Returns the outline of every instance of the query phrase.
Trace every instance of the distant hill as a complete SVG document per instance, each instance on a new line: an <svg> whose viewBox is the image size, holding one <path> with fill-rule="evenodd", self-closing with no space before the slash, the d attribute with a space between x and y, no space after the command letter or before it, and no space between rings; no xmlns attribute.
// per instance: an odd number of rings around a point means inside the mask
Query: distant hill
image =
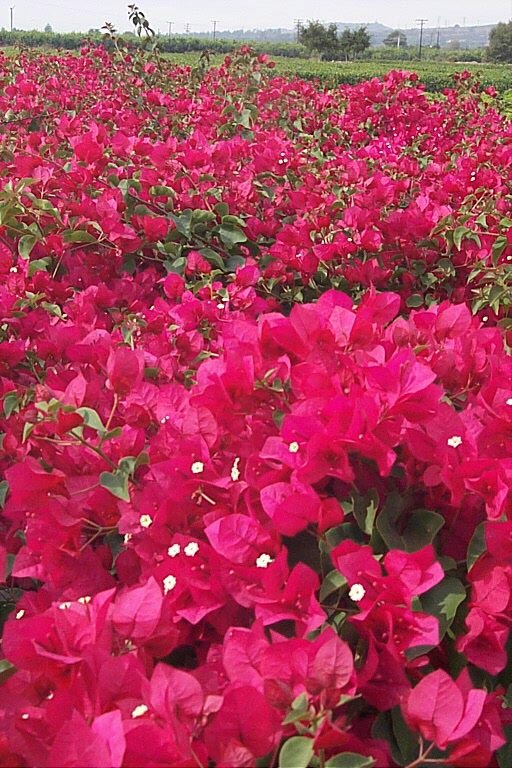
<svg viewBox="0 0 512 768"><path fill-rule="evenodd" d="M424 27L423 40L425 46L436 45L439 37L439 43L440 47L479 48L487 45L490 32L495 25L469 26L454 25L450 27ZM296 40L296 31L292 29L278 28L260 29L217 30L217 39L277 42L292 42ZM366 26L371 38L372 46L380 46L393 28L376 22L367 23L359 22L336 22L339 31ZM419 44L419 29L415 27L401 30L406 34L409 45ZM189 34L193 36L211 38L211 32L198 32Z"/></svg>

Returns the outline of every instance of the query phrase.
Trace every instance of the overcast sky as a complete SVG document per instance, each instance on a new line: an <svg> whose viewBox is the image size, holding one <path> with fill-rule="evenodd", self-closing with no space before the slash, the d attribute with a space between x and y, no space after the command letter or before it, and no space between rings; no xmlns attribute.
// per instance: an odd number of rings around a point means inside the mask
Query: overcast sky
<svg viewBox="0 0 512 768"><path fill-rule="evenodd" d="M512 0L449 0L340 0L227 0L196 0L192 2L165 0L139 0L139 5L155 28L166 30L168 20L174 21L173 32L182 32L188 22L192 31L211 29L213 19L217 20L219 29L284 27L291 28L295 19L317 19L324 21L380 22L393 27L412 27L418 17L428 18L427 26L462 24L487 24L509 19L512 14ZM85 31L93 27L101 27L105 21L111 21L120 30L129 29L126 0L4 0L0 0L0 26L9 27L9 6L14 6L14 26L23 29L41 29L49 22L56 31L78 30Z"/></svg>

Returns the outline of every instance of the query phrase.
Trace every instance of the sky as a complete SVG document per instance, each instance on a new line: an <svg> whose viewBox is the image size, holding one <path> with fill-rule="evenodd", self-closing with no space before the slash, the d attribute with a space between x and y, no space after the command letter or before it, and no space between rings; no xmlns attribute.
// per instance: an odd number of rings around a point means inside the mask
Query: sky
<svg viewBox="0 0 512 768"><path fill-rule="evenodd" d="M328 21L367 22L378 21L389 26L405 28L415 26L415 20L421 17L428 18L427 26L488 24L511 19L512 13L512 0L450 0L341 0L229 0L197 0L188 3L172 0L138 0L138 4L145 13L154 28L166 32L169 20L173 22L172 32L184 32L187 23L192 31L211 30L213 19L218 22L217 29L292 28L295 19ZM14 6L13 14L14 26L21 29L42 29L49 22L55 31L86 31L90 28L99 28L108 20L121 31L131 28L127 16L127 4L133 0L0 0L0 27L10 28L10 7Z"/></svg>

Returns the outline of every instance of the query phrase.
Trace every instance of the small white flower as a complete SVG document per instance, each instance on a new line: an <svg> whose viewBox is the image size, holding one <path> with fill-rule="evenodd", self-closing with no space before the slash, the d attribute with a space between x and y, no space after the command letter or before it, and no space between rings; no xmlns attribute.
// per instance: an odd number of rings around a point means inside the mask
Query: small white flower
<svg viewBox="0 0 512 768"><path fill-rule="evenodd" d="M25 720L29 719L29 714L27 713L22 713L21 715L21 719Z"/></svg>
<svg viewBox="0 0 512 768"><path fill-rule="evenodd" d="M294 454L298 452L300 447L298 443L299 442L293 441L294 442L290 443L288 449L290 453Z"/></svg>
<svg viewBox="0 0 512 768"><path fill-rule="evenodd" d="M132 534L130 533L126 533L123 538L123 541L125 545L132 539Z"/></svg>
<svg viewBox="0 0 512 768"><path fill-rule="evenodd" d="M132 718L138 718L144 715L148 712L148 707L144 704L140 704L135 707L132 712L131 715Z"/></svg>
<svg viewBox="0 0 512 768"><path fill-rule="evenodd" d="M139 521L141 526L144 528L148 528L152 525L153 521L153 520L150 515L146 514L141 515L141 516Z"/></svg>
<svg viewBox="0 0 512 768"><path fill-rule="evenodd" d="M176 543L170 546L167 551L168 556L172 558L176 557L181 551L181 549L180 545Z"/></svg>
<svg viewBox="0 0 512 768"><path fill-rule="evenodd" d="M236 457L233 464L231 471L231 479L235 482L239 480L240 474L238 467L240 461L240 457Z"/></svg>
<svg viewBox="0 0 512 768"><path fill-rule="evenodd" d="M72 603L70 601L67 601L60 603L58 607L61 610L66 610L70 608Z"/></svg>
<svg viewBox="0 0 512 768"><path fill-rule="evenodd" d="M204 470L204 466L203 462L197 461L192 464L191 468L191 472L194 474L201 474Z"/></svg>
<svg viewBox="0 0 512 768"><path fill-rule="evenodd" d="M91 602L91 596L85 596L78 598L78 602L85 605Z"/></svg>
<svg viewBox="0 0 512 768"><path fill-rule="evenodd" d="M274 560L270 555L266 553L262 553L257 559L256 562L256 566L259 568L267 568Z"/></svg>
<svg viewBox="0 0 512 768"><path fill-rule="evenodd" d="M219 303L216 305L219 310L223 310L225 308L225 304L221 303Z"/></svg>
<svg viewBox="0 0 512 768"><path fill-rule="evenodd" d="M487 317L489 316L483 316L482 319L483 322L487 322L489 318Z"/></svg>
<svg viewBox="0 0 512 768"><path fill-rule="evenodd" d="M366 591L362 585L357 583L350 588L349 592L349 596L351 600L355 602L359 602L366 595Z"/></svg>
<svg viewBox="0 0 512 768"><path fill-rule="evenodd" d="M15 618L18 620L22 618L25 614L25 611L22 609L15 614Z"/></svg>
<svg viewBox="0 0 512 768"><path fill-rule="evenodd" d="M447 442L448 446L455 448L456 448L461 445L463 441L461 437L457 435L455 435L448 439Z"/></svg>
<svg viewBox="0 0 512 768"><path fill-rule="evenodd" d="M189 557L192 557L196 555L199 550L199 546L197 542L193 541L191 541L185 546L184 550L184 554Z"/></svg>
<svg viewBox="0 0 512 768"><path fill-rule="evenodd" d="M173 590L176 585L177 581L176 577L171 574L166 577L163 580L164 594L166 595L171 591Z"/></svg>
<svg viewBox="0 0 512 768"><path fill-rule="evenodd" d="M13 266L14 267L11 267L9 271L11 272L9 273L17 273L18 271L17 267Z"/></svg>

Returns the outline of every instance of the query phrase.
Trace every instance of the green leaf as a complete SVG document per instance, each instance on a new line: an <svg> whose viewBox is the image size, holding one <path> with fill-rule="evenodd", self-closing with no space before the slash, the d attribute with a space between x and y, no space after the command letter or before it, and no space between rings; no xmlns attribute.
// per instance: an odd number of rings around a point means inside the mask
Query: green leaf
<svg viewBox="0 0 512 768"><path fill-rule="evenodd" d="M237 244L246 242L248 238L244 231L239 227L230 224L226 225L222 224L218 229L219 235L223 243L226 247L231 249Z"/></svg>
<svg viewBox="0 0 512 768"><path fill-rule="evenodd" d="M32 250L37 242L37 238L32 234L28 234L21 237L18 243L18 251L21 258L25 259L29 259Z"/></svg>
<svg viewBox="0 0 512 768"><path fill-rule="evenodd" d="M124 501L130 502L128 482L128 475L120 471L116 471L114 472L102 472L99 479L100 485L106 489L116 497Z"/></svg>
<svg viewBox="0 0 512 768"><path fill-rule="evenodd" d="M192 231L192 219L193 211L190 209L185 209L179 216L171 215L171 217L175 223L177 231L187 239L190 239Z"/></svg>
<svg viewBox="0 0 512 768"><path fill-rule="evenodd" d="M410 731L401 714L399 706L393 709L383 712L378 715L373 724L371 733L373 738L385 740L388 744L390 748L394 762L400 765L406 765L414 761L418 753L418 743L417 736Z"/></svg>
<svg viewBox="0 0 512 768"><path fill-rule="evenodd" d="M506 739L506 743L497 751L496 755L500 768L509 768L512 764L512 725L505 725L504 730L504 735Z"/></svg>
<svg viewBox="0 0 512 768"><path fill-rule="evenodd" d="M97 238L93 235L84 230L67 230L63 232L63 238L64 242L69 243L90 243L97 242Z"/></svg>
<svg viewBox="0 0 512 768"><path fill-rule="evenodd" d="M305 719L308 713L309 706L308 705L308 695L304 692L295 698L291 705L291 710L283 721L283 725L285 725Z"/></svg>
<svg viewBox="0 0 512 768"><path fill-rule="evenodd" d="M470 570L481 555L486 551L485 530L485 525L482 521L476 528L468 546L466 560L468 571Z"/></svg>
<svg viewBox="0 0 512 768"><path fill-rule="evenodd" d="M6 419L10 418L13 412L19 410L19 397L17 391L10 391L4 396L3 403L3 409L4 415Z"/></svg>
<svg viewBox="0 0 512 768"><path fill-rule="evenodd" d="M406 305L411 308L417 308L423 306L424 301L423 297L419 294L413 294L406 299Z"/></svg>
<svg viewBox="0 0 512 768"><path fill-rule="evenodd" d="M430 590L421 596L420 601L423 611L428 614L436 616L439 621L440 640L442 638L451 625L459 607L466 597L466 589L460 580L454 577L449 576Z"/></svg>
<svg viewBox="0 0 512 768"><path fill-rule="evenodd" d="M404 527L402 520L398 526L398 522L403 512L404 503L400 495L393 492L388 498L384 507L377 517L376 522L376 527L386 545L390 549L400 549L410 552L414 552L433 542L437 534L445 522L444 518L439 514L429 510L416 510L407 514L407 521Z"/></svg>
<svg viewBox="0 0 512 768"><path fill-rule="evenodd" d="M7 494L9 489L9 485L7 480L3 480L1 481L0 482L0 507L3 508L5 504Z"/></svg>
<svg viewBox="0 0 512 768"><path fill-rule="evenodd" d="M462 226L456 228L453 233L453 242L457 250L460 251L462 242L465 237L472 231L466 227Z"/></svg>
<svg viewBox="0 0 512 768"><path fill-rule="evenodd" d="M30 263L28 273L29 271L29 277L33 277L34 274L39 271L48 271L48 267L50 266L52 261L50 257L46 257L34 260Z"/></svg>
<svg viewBox="0 0 512 768"><path fill-rule="evenodd" d="M350 752L345 752L334 756L325 762L325 768L368 768L375 765L375 760L371 757Z"/></svg>
<svg viewBox="0 0 512 768"><path fill-rule="evenodd" d="M0 684L2 684L17 671L13 664L6 659L0 660Z"/></svg>
<svg viewBox="0 0 512 768"><path fill-rule="evenodd" d="M75 411L83 418L85 426L89 427L97 432L105 432L105 428L97 412L91 408L85 407L81 407Z"/></svg>
<svg viewBox="0 0 512 768"><path fill-rule="evenodd" d="M433 542L437 534L446 522L443 516L435 512L428 510L419 510L412 513L407 523L402 535L406 551L410 552L414 552Z"/></svg>
<svg viewBox="0 0 512 768"><path fill-rule="evenodd" d="M331 570L326 576L323 581L320 589L319 598L322 603L330 594L331 594L345 585L347 582L346 578L337 570Z"/></svg>
<svg viewBox="0 0 512 768"><path fill-rule="evenodd" d="M225 271L225 262L221 254L208 247L204 247L199 252L208 262L222 271Z"/></svg>
<svg viewBox="0 0 512 768"><path fill-rule="evenodd" d="M246 225L244 220L239 217L234 215L227 214L222 217L222 225L231 225L239 227L243 227Z"/></svg>
<svg viewBox="0 0 512 768"><path fill-rule="evenodd" d="M301 736L294 736L287 740L281 749L279 756L279 768L307 768L313 755L313 739Z"/></svg>
<svg viewBox="0 0 512 768"><path fill-rule="evenodd" d="M353 514L359 526L363 532L371 536L373 529L379 503L379 499L377 491L373 490L364 496L355 496L353 502Z"/></svg>

